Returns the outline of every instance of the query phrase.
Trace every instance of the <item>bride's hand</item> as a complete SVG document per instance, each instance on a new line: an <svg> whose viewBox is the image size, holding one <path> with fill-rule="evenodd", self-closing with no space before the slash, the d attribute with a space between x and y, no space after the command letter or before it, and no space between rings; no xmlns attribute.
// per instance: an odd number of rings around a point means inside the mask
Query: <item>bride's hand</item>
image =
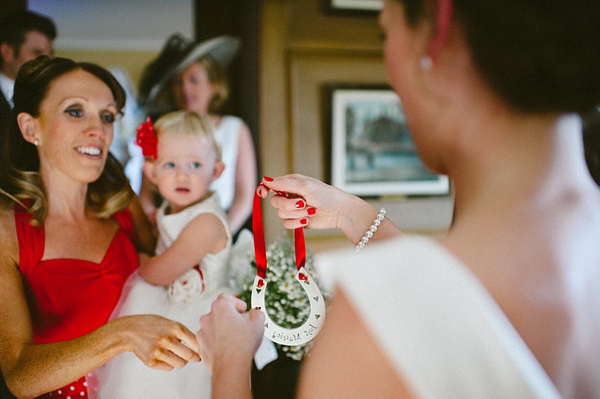
<svg viewBox="0 0 600 399"><path fill-rule="evenodd" d="M200 327L196 335L200 348L199 353L209 372L222 371L228 372L241 365L247 368L244 372L250 373L252 359L262 340L265 318L263 313L256 309L251 309L247 318L245 314L246 303L242 300L229 295L222 294L212 303L210 313L202 316L199 321Z"/></svg>
<svg viewBox="0 0 600 399"><path fill-rule="evenodd" d="M264 177L257 191L260 197L266 198L270 189L276 193L270 200L271 204L277 209L277 213L280 218L284 219L283 226L289 229L294 229L300 227L306 227L316 229L341 228L341 220L345 217L344 213L348 211L344 208L354 196L315 179L296 174L276 178Z"/></svg>
<svg viewBox="0 0 600 399"><path fill-rule="evenodd" d="M272 205L277 209L277 213L280 218L284 219L283 226L289 229L304 227L316 229L339 228L354 245L358 242L377 216L378 211L365 201L353 195L315 179L296 174L276 178L264 177L257 191L258 195L263 198L267 197L270 190L274 191L275 195L270 200ZM386 218L382 221L375 239L385 239L403 234L401 230Z"/></svg>

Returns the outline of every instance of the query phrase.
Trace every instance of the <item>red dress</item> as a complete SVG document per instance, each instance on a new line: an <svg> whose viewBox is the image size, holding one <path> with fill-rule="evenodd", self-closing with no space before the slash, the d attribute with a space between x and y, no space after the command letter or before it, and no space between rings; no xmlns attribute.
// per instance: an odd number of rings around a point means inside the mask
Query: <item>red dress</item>
<svg viewBox="0 0 600 399"><path fill-rule="evenodd" d="M45 238L43 226L37 228L28 224L31 217L21 207L15 206L15 218L20 254L19 269L23 279L33 324L35 344L58 342L77 338L94 330L106 323L119 299L123 285L132 272L138 267L138 257L134 246L135 234L132 216L128 210L120 211L113 216L120 225L107 250L101 263L97 263L75 259L52 259L41 261L44 251ZM45 394L40 398L88 398L86 376L82 376L78 381L53 392Z"/></svg>

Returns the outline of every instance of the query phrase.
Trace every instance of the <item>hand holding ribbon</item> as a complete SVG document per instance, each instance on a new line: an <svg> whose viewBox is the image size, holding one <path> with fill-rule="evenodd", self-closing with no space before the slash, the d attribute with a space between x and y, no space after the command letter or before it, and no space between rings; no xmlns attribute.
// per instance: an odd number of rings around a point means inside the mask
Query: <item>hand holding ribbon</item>
<svg viewBox="0 0 600 399"><path fill-rule="evenodd" d="M317 334L323 325L325 317L325 302L322 294L317 285L304 268L306 260L306 250L303 232L302 228L295 228L295 252L297 273L295 278L306 293L311 307L309 317L301 326L294 328L285 328L278 325L269 317L265 305L265 299L267 288L266 280L267 270L267 260L261 209L260 202L261 198L257 190L254 198L252 220L257 274L253 284L251 301L252 307L263 312L266 318L264 335L270 340L279 344L291 346L300 345L312 340ZM279 195L286 195L282 191Z"/></svg>

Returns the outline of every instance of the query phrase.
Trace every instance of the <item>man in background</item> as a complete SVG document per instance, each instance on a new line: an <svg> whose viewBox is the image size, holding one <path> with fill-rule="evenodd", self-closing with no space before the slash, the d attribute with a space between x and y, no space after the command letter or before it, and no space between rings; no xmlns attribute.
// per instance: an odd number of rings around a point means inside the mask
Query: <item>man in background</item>
<svg viewBox="0 0 600 399"><path fill-rule="evenodd" d="M12 110L13 104L12 99L15 79L19 69L24 63L35 58L40 55L52 56L53 50L52 45L57 33L54 22L50 19L39 14L28 11L19 11L3 17L0 21L0 157L3 153L7 132L12 119ZM8 391L3 377L0 373L0 399L12 399L15 397Z"/></svg>
<svg viewBox="0 0 600 399"><path fill-rule="evenodd" d="M8 127L11 121L12 98L15 78L22 64L41 55L51 56L53 51L52 44L57 34L55 24L51 19L36 13L28 11L21 11L4 16L0 21L0 151L2 155Z"/></svg>

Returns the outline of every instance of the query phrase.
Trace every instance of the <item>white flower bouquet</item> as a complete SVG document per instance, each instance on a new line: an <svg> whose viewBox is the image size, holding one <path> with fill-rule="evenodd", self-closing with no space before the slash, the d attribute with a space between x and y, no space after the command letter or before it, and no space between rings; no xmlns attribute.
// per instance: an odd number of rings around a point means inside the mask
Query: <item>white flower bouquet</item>
<svg viewBox="0 0 600 399"><path fill-rule="evenodd" d="M181 276L170 284L168 290L168 295L172 302L179 303L191 303L196 298L200 297L204 291L204 283L202 275L199 268L193 268L188 270Z"/></svg>
<svg viewBox="0 0 600 399"><path fill-rule="evenodd" d="M270 318L279 325L286 328L294 328L303 324L310 314L310 307L308 297L295 278L297 272L293 239L288 235L283 234L267 247L266 251L268 267L266 276L267 290L265 304ZM244 255L232 260L232 275L239 292L239 297L246 302L249 309L251 305L251 293L256 272L256 266L253 251L251 247ZM311 342L302 345L294 346L276 345L283 353L295 360L301 360L310 348ZM325 300L329 300L329 295L324 291L317 278L314 268L314 255L308 250L305 268L320 288Z"/></svg>

